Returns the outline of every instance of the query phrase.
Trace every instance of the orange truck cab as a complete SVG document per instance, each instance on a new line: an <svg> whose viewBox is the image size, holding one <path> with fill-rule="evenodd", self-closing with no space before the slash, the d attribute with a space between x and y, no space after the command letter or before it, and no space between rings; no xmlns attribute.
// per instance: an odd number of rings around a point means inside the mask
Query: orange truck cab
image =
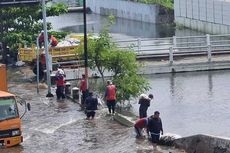
<svg viewBox="0 0 230 153"><path fill-rule="evenodd" d="M16 96L15 95L8 92L7 91L6 71L6 69L5 65L0 64L0 81L1 79L0 88L0 148L5 147L9 147L20 144L23 140L21 126L21 121L17 104Z"/></svg>

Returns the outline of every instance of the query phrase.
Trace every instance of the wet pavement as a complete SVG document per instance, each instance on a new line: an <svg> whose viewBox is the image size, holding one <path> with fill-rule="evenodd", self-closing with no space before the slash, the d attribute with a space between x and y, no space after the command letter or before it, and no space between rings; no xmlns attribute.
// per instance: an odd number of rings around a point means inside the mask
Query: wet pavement
<svg viewBox="0 0 230 153"><path fill-rule="evenodd" d="M22 71L11 73L14 74L18 74L16 82L10 82L9 86L11 92L15 93L31 103L31 111L26 114L22 121L24 141L21 145L11 148L0 150L1 153L120 153L129 153L133 152L142 153L154 152L159 153L169 153L167 152L177 153L182 151L171 149L171 148L159 146L153 152L153 146L146 140L136 140L133 129L121 125L114 121L112 117L107 115L107 110L103 109L98 111L95 120L86 120L85 115L80 109L79 105L69 100L61 101L57 102L56 98L46 98L47 89L40 89L40 96L36 92L36 84L28 82L30 79L28 70L26 71L27 77L25 77L23 82L20 82Z"/></svg>

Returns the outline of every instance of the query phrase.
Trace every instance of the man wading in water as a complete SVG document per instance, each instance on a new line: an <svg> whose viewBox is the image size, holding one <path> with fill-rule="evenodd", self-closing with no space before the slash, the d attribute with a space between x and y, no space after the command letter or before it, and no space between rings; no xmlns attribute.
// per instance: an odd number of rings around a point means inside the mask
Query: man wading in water
<svg viewBox="0 0 230 153"><path fill-rule="evenodd" d="M98 99L95 97L93 97L93 92L89 92L89 96L86 98L85 103L85 112L88 120L89 119L90 119L91 116L91 119L94 119L96 112L98 103Z"/></svg>
<svg viewBox="0 0 230 153"><path fill-rule="evenodd" d="M107 86L105 92L105 97L108 109L109 110L109 114L113 113L113 114L115 113L116 97L116 86L112 84L112 81L108 80L107 82Z"/></svg>
<svg viewBox="0 0 230 153"><path fill-rule="evenodd" d="M157 146L156 145L158 142L159 144L160 134L163 135L163 130L161 118L158 116L160 116L160 112L159 111L155 111L154 114L155 115L150 116L148 121L148 125L147 128L149 133L150 131L151 140L153 144L153 146Z"/></svg>

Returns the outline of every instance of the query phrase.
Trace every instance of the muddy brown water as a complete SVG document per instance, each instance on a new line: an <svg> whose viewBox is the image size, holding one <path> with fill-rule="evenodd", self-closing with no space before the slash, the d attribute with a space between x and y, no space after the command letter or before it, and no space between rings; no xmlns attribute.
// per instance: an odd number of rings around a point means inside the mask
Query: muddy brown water
<svg viewBox="0 0 230 153"><path fill-rule="evenodd" d="M28 72L26 71L27 78L20 82L18 77L14 82L10 81L9 88L10 86L10 91L26 99L31 105L32 110L26 114L26 115L22 120L22 124L24 141L21 145L6 149L1 149L0 153L132 153L130 152L144 153L153 152L153 146L146 140L136 140L134 135L133 128L128 128L117 123L111 116L107 116L107 109L102 109L98 111L95 120L86 120L85 115L81 110L78 104L68 100L57 102L56 98L46 98L47 89L41 89L39 96L36 92L36 84L28 81L30 76ZM181 151L166 147L161 146L157 146L154 152L163 153L167 153L171 151L173 153L181 152ZM25 76L23 75L18 75L17 77ZM24 74L25 71L19 73Z"/></svg>

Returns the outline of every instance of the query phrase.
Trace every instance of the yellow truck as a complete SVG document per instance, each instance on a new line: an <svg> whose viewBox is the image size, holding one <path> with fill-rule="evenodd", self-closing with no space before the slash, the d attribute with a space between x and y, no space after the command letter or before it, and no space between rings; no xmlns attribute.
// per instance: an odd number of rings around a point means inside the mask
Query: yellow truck
<svg viewBox="0 0 230 153"><path fill-rule="evenodd" d="M77 53L77 49L80 47L77 45L76 46L72 46L54 47L50 47L49 49L49 53L52 57L52 61L54 62L61 61L74 60L79 58ZM33 62L34 59L36 59L36 48L33 44L31 48L23 48L21 47L19 48L18 57L19 60L25 62ZM44 49L39 49L39 52L41 55L43 51L44 53Z"/></svg>
<svg viewBox="0 0 230 153"><path fill-rule="evenodd" d="M0 64L0 90L0 148L5 147L9 147L14 146L19 144L24 141L23 140L21 125L21 118L26 113L27 109L30 110L30 104L25 102L25 107L26 105L25 111L20 118L19 111L17 104L17 96L8 92L7 91L7 83L6 70L6 66L2 64Z"/></svg>

